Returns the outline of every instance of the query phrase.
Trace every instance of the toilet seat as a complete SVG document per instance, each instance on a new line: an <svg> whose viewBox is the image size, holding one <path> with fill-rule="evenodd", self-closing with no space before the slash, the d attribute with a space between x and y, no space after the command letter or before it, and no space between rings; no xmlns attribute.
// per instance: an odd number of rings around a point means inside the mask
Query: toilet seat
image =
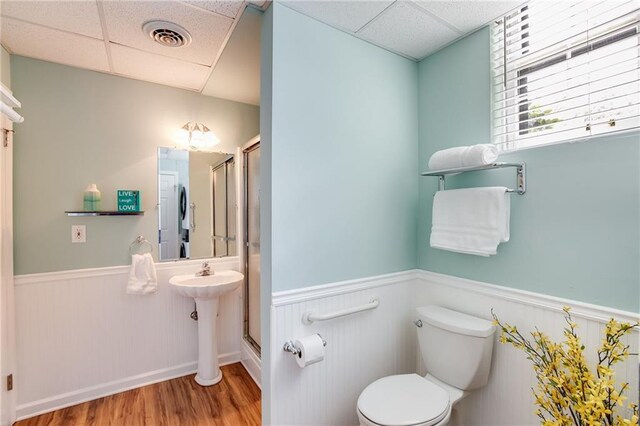
<svg viewBox="0 0 640 426"><path fill-rule="evenodd" d="M371 425L388 426L433 426L445 420L451 412L451 406L448 392L417 374L408 374L384 377L372 383L364 389L358 400L357 406L359 414Z"/></svg>

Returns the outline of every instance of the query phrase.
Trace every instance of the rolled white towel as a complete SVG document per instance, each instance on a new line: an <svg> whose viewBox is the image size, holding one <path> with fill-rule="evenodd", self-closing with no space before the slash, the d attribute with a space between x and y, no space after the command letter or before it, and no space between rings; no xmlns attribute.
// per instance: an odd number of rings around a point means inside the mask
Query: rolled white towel
<svg viewBox="0 0 640 426"><path fill-rule="evenodd" d="M10 106L0 101L0 112L4 114L8 117L10 121L17 123L22 123L24 120L24 118L10 107Z"/></svg>
<svg viewBox="0 0 640 426"><path fill-rule="evenodd" d="M494 163L497 159L499 154L496 146L492 144L477 144L477 145L458 147L438 151L432 155L428 163L429 170L438 170L462 168L486 165Z"/></svg>

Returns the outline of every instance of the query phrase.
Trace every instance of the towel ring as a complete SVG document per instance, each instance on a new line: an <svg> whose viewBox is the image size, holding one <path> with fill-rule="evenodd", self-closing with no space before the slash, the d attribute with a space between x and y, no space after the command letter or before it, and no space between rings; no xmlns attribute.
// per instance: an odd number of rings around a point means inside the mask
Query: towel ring
<svg viewBox="0 0 640 426"><path fill-rule="evenodd" d="M152 253L153 251L153 246L150 241L147 240L144 236L140 235L131 243L129 247L129 252L131 256L135 253L133 252L136 247L139 249L145 245L145 244L148 245L149 250L143 253Z"/></svg>

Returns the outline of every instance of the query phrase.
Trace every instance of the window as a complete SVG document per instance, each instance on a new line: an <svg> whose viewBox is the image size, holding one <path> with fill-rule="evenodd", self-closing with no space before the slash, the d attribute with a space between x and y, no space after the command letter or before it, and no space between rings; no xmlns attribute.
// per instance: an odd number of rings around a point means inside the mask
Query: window
<svg viewBox="0 0 640 426"><path fill-rule="evenodd" d="M493 106L493 139L502 151L508 151L618 131L640 128L640 4L637 0L563 1L548 1L534 0L492 24Z"/></svg>

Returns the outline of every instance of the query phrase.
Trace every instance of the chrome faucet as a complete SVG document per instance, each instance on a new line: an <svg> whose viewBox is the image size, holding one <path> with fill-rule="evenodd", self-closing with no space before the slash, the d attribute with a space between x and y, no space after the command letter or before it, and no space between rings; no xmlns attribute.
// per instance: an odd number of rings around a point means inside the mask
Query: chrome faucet
<svg viewBox="0 0 640 426"><path fill-rule="evenodd" d="M211 271L209 264L209 262L203 262L202 267L203 268L194 275L199 276L207 276L215 274L213 273L215 272Z"/></svg>

